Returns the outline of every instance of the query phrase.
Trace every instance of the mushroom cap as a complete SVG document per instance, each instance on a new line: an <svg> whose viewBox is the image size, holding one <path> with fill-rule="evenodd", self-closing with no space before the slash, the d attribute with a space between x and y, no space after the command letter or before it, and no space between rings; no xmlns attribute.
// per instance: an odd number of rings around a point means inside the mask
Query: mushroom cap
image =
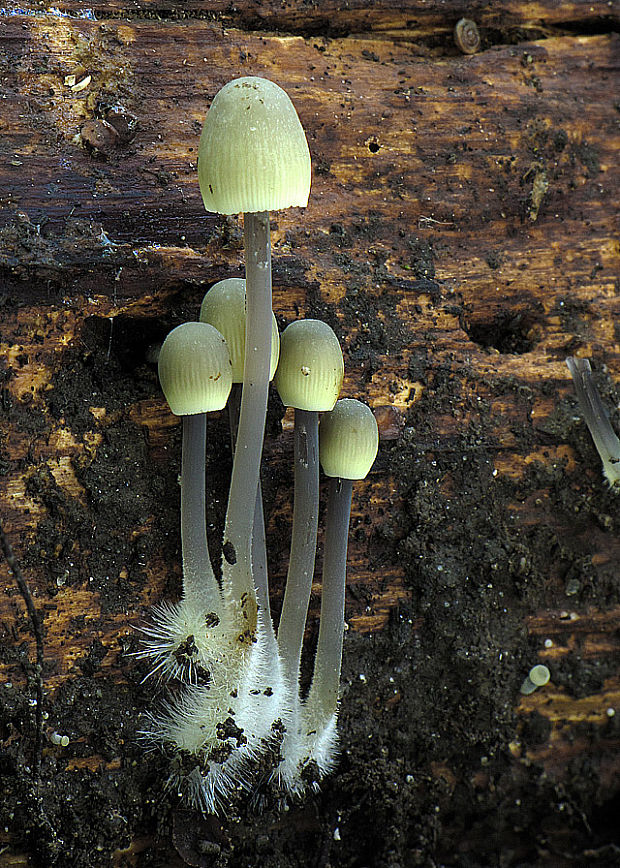
<svg viewBox="0 0 620 868"><path fill-rule="evenodd" d="M549 682L550 678L550 672L547 666L543 664L538 664L531 668L528 674L530 681L537 687L543 686Z"/></svg>
<svg viewBox="0 0 620 868"><path fill-rule="evenodd" d="M332 409L338 397L344 376L344 365L341 347L333 330L323 321L312 319L294 321L282 333L280 341L280 357L274 380L281 399L285 406L308 411L326 411Z"/></svg>
<svg viewBox="0 0 620 868"><path fill-rule="evenodd" d="M172 412L177 416L192 415L222 409L226 404L232 386L232 368L228 349L224 338L216 328L209 324L200 322L188 322L178 326L169 333L162 345L158 361L158 370L161 387Z"/></svg>
<svg viewBox="0 0 620 868"><path fill-rule="evenodd" d="M246 282L244 278L228 278L213 285L204 296L200 311L200 321L210 323L224 336L229 351L232 364L232 383L243 383L245 344L245 331L246 309L245 304ZM276 319L272 312L271 362L270 367L270 380L272 380L278 363L280 347L280 338Z"/></svg>
<svg viewBox="0 0 620 868"><path fill-rule="evenodd" d="M223 214L253 213L307 205L311 180L311 161L305 134L296 111L287 93L275 83L261 77L242 77L229 82L216 94L205 120L199 145L198 164L199 185L206 210Z"/></svg>
<svg viewBox="0 0 620 868"><path fill-rule="evenodd" d="M333 410L322 417L319 427L319 459L324 472L327 476L353 480L364 479L368 473L376 457L378 449L378 428L376 420L370 408L358 400L345 398L338 401Z"/></svg>

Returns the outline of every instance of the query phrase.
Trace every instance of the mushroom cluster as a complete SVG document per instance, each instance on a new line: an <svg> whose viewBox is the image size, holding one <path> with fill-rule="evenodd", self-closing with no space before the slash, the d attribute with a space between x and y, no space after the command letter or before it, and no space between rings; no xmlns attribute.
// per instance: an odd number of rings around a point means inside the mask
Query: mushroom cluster
<svg viewBox="0 0 620 868"><path fill-rule="evenodd" d="M336 724L343 635L347 543L353 480L365 478L377 454L378 428L371 410L356 399L338 399L344 373L343 356L335 333L323 322L310 319L291 323L280 338L272 308L270 210L307 205L311 176L310 157L304 132L290 98L279 86L263 78L247 77L231 81L217 93L205 121L199 148L198 173L205 208L221 214L244 214L245 278L228 278L211 287L202 303L199 321L180 324L166 338L159 357L159 380L172 412L183 419L181 488L182 598L176 603L162 602L152 610L140 654L150 662L150 674L171 683L171 697L162 709L149 715L143 736L153 747L164 749L171 759L170 781L187 802L206 813L227 811L233 799L268 779L297 796L320 781L334 767L337 743ZM294 504L289 569L277 635L270 613L266 542L260 476L269 383L273 377L284 405L294 408ZM205 457L207 414L228 406L233 463L223 536L221 577L214 571L207 544ZM311 687L306 697L300 696L299 672L316 552L319 504L319 463L330 480L325 531L320 628Z"/></svg>

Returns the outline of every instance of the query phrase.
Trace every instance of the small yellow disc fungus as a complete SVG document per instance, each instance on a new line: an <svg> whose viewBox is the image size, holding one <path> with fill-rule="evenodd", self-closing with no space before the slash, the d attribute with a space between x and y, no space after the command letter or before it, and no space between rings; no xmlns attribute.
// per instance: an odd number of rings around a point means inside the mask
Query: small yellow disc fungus
<svg viewBox="0 0 620 868"><path fill-rule="evenodd" d="M534 692L537 688L543 686L549 682L550 678L550 672L547 666L540 664L535 666L529 671L528 675L521 686L520 691L523 695L529 695Z"/></svg>

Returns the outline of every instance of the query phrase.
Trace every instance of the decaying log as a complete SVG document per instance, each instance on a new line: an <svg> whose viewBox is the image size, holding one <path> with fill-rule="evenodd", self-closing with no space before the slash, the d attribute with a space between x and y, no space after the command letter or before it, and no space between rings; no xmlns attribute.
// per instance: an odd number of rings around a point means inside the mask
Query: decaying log
<svg viewBox="0 0 620 868"><path fill-rule="evenodd" d="M197 186L196 155L202 120L214 94L231 77L254 74L273 78L291 94L308 135L314 174L309 208L273 214L274 307L281 325L301 315L325 318L342 340L347 368L343 394L367 400L378 418L382 447L374 471L355 491L350 547L343 713L344 769L317 799L281 821L269 813L270 857L288 866L284 853L297 833L309 841L308 865L466 864L601 864L620 845L607 818L618 792L620 500L604 488L598 459L579 415L564 358L587 355L616 424L620 374L617 194L619 40L610 3L303 2L123 3L91 3L92 16L78 17L80 3L0 16L1 131L0 222L2 409L0 499L3 526L15 550L44 624L46 739L38 803L27 784L31 759L34 640L24 603L5 564L0 608L1 670L8 684L0 710L5 776L19 805L0 832L0 865L102 865L147 864L156 833L158 767L143 769L134 731L153 693L127 655L149 604L180 591L178 495L179 429L157 386L151 351L173 325L194 317L208 285L242 270L242 221L204 213ZM264 476L275 609L283 593L291 512L291 423L274 399L270 414ZM208 825L200 832L230 864L268 864L249 819L241 832ZM213 546L223 517L228 456L224 419L215 419L209 462ZM452 42L452 27L463 14L476 19L482 35L481 53L462 56ZM170 864L193 863L175 815L173 836L158 838ZM532 664L547 663L552 682L527 698L518 687ZM69 791L75 781L77 823L61 815L53 795ZM105 822L89 828L84 818L91 788ZM313 643L320 599L318 570L307 637ZM66 727L69 748L48 742ZM118 696L128 718L113 721ZM136 791L149 793L146 805L132 803ZM385 812L385 830L367 830ZM361 792L366 761L371 791Z"/></svg>

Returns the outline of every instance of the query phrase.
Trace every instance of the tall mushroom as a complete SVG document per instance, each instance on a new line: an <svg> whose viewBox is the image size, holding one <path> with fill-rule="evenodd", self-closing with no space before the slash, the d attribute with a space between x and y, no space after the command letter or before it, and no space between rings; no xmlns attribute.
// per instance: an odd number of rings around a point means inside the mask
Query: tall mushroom
<svg viewBox="0 0 620 868"><path fill-rule="evenodd" d="M224 534L223 585L231 601L238 601L238 618L240 628L255 620L255 593L251 562L251 540L267 405L272 322L271 259L269 211L307 205L311 179L310 155L304 132L292 102L284 90L271 81L256 77L245 77L230 81L218 92L206 116L199 147L198 170L201 193L206 210L228 215L243 212L246 278L246 331L243 387L238 430Z"/></svg>

